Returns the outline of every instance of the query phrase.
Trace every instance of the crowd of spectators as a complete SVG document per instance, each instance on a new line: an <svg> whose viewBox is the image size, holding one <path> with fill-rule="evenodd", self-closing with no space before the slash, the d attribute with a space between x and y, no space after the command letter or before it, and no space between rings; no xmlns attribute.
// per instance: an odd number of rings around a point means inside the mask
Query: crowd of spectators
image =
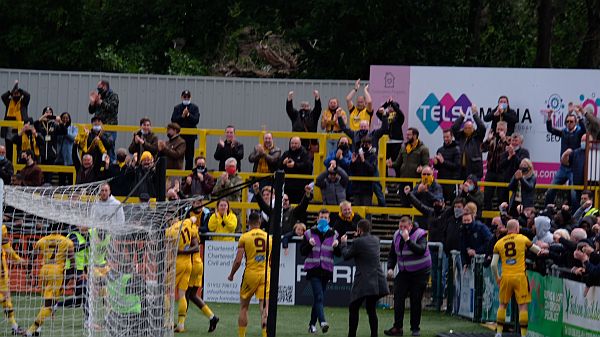
<svg viewBox="0 0 600 337"><path fill-rule="evenodd" d="M569 268L573 275L600 274L598 209L593 208L593 193L572 191L564 204L555 204L556 191L551 189L545 194L543 207L536 208L536 172L521 135L515 131L518 119L506 96L501 96L496 107L480 117L478 108L474 104L468 117L464 111L443 134L440 144L425 144L419 136L419 128L409 127L404 135L405 117L398 103L391 97L375 110L367 85L362 87L359 79L345 98L348 112L341 107L337 98L331 97L322 111L319 91L313 90L314 104L302 101L298 109L294 107L294 91L288 93L285 107L293 132L324 132L337 135L323 145L312 139L290 138L287 147L278 147L271 133L265 133L261 142L253 147L247 159L255 173L272 173L281 168L288 174L313 175L313 161L320 145L326 148L326 156L315 184L320 189L324 205L340 205L340 212L331 215L332 227L340 233L352 232L361 218L352 211L352 206L371 206L374 195L379 206L386 206L385 191L389 189L378 182L361 180L351 181L351 177L378 177L378 139L388 134L386 165L397 177L419 179L419 184L403 183L398 189L401 205L416 207L423 215L414 224L429 231L429 242L443 242L446 256L452 248L462 251L462 262L467 265L475 254L489 254L494 242L504 233L507 220L512 218L520 220L523 233L551 252L543 263L550 259L558 266ZM214 159L218 161L219 174L212 176L205 157L194 157L197 136L180 133L182 128L197 128L201 117L198 106L191 101L191 92L185 89L181 94L181 102L174 106L166 139L153 133L151 119L142 117L127 149L115 147L116 133L104 130L104 125L118 125L119 97L107 81L101 80L89 96L90 129L75 126L68 111L56 116L53 107L45 106L37 118L29 107L31 95L15 81L14 86L2 95L6 120L24 122L23 128L2 127L0 134L6 145L0 147L0 177L5 183L29 186L72 183L70 174L43 172L39 164L75 166L77 185L111 178L112 194L154 198L159 191L155 163L160 156L165 158L167 168L190 171L186 177L167 179L165 188L169 199L197 196L220 199L213 214L206 221L207 230L218 232L240 231L240 210L229 208L229 203L242 201L242 191L235 188L244 182L240 175L245 157L244 144L237 139L235 126L229 124L215 146ZM547 132L560 139L560 168L554 177L553 184L583 184L587 143L599 137L600 123L598 118L578 105L570 104L563 129L556 129L552 123L552 110L547 111ZM287 177L285 182L284 211L284 232L292 232L295 225L306 221L304 212L313 195L313 184L308 180ZM273 206L271 187L262 183L252 189L266 221ZM482 210L499 210L501 215L489 221L482 219ZM479 186L480 180L508 184L509 187ZM440 184L437 179L461 180L459 185ZM381 128L371 128L373 116L381 121ZM13 163L12 146L16 144L18 163ZM539 257L534 262L541 271ZM484 122L491 122L489 129Z"/></svg>

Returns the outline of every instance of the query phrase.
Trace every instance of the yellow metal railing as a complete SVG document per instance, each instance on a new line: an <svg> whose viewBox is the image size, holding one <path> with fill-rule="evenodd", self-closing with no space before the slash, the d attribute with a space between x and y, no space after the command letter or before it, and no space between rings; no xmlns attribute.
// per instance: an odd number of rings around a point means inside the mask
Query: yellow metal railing
<svg viewBox="0 0 600 337"><path fill-rule="evenodd" d="M341 133L320 133L258 130L236 130L236 137L256 137L258 143L262 143L264 134L271 133L274 138L281 138L288 139L295 136L305 139L315 139L320 142L319 151L314 153L313 166L313 175L288 174L285 178L298 179L303 179L315 181L317 175L325 170L323 162L327 155L325 143L330 139L338 139L345 135ZM379 182L384 186L388 183L394 183L407 182L416 184L420 179L387 177L386 154L386 147L389 137L385 135L379 140L378 163L379 177L350 177L350 181L368 181ZM184 135L198 135L198 146L195 150L195 156L201 155L207 157L207 137L212 136L223 136L223 129L197 129L183 128L180 133ZM368 207L365 211L357 208L358 213L406 214L410 215L416 211L411 208ZM75 182L76 172L72 166L49 165L39 165L44 172L69 173L73 175ZM104 125L103 130L108 131L131 134L139 130L139 126L117 125ZM583 190L585 186L537 184L535 189ZM0 121L0 127L7 127L21 129L24 123L13 121ZM247 193L242 193L242 203L235 208L249 209L255 208L255 204L247 202ZM167 176L187 176L191 171L179 170L167 170ZM481 181L477 185L482 186L508 187L507 183ZM267 176L269 174L259 174L247 172L240 172L241 177L245 180L255 177ZM462 180L450 180L440 179L436 181L441 184L463 184ZM166 127L153 127L153 132L159 134L166 134ZM484 217L493 217L499 213L495 211L483 211ZM91 129L91 124L76 124L81 131L84 127ZM315 189L315 200L320 201L321 197L319 189ZM13 162L16 163L16 146L14 146L13 157ZM222 172L212 172L215 177L219 176ZM599 186L589 186L594 190L599 190ZM23 165L15 165L15 169L21 169ZM598 205L600 198L596 198L596 208ZM312 204L309 209L313 208ZM315 207L320 208L320 205Z"/></svg>

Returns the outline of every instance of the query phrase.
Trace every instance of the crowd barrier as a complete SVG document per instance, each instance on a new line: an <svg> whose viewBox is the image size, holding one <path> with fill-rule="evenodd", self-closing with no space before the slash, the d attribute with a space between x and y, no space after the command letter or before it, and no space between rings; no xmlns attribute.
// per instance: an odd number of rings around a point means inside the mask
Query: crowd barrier
<svg viewBox="0 0 600 337"><path fill-rule="evenodd" d="M568 270L555 266L551 266L552 273L546 276L533 271L527 271L532 300L528 307L529 319L528 336L543 337L561 337L565 336L590 337L600 335L600 287L588 287L583 283L557 277L559 273ZM489 267L484 267L484 255L477 255L469 266L464 268L458 251L452 251L449 263L447 313L461 316L477 322L495 322L499 303L498 298L498 285ZM519 325L516 302L513 300L509 305L507 312L507 324L518 330Z"/></svg>

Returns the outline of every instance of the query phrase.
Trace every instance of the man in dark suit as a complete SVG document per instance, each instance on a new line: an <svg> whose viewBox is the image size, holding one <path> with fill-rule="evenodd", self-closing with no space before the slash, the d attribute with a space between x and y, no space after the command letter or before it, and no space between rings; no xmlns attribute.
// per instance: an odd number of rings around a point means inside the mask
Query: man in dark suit
<svg viewBox="0 0 600 337"><path fill-rule="evenodd" d="M366 299L366 308L369 318L371 337L378 337L378 320L376 312L376 304L379 298L383 297L389 293L386 277L380 265L380 242L378 237L371 235L371 224L369 220L363 219L358 222L356 230L356 237L350 246L347 245L348 235L341 236L341 244L342 254L345 260L355 259L356 269L353 286L352 285L349 313L349 328L348 337L355 337L358 325L359 317L359 310Z"/></svg>

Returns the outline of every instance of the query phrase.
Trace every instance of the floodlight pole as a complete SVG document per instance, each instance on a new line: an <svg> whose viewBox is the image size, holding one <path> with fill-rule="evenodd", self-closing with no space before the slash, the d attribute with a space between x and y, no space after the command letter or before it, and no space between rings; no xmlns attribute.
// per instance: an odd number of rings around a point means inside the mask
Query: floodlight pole
<svg viewBox="0 0 600 337"><path fill-rule="evenodd" d="M283 170L279 170L275 172L274 185L274 206L270 215L270 217L272 232L272 238L271 259L270 263L271 267L270 272L270 286L268 312L267 325L267 336L272 337L276 337L277 308L278 298L279 276L280 258L281 236L282 207L283 189L285 174Z"/></svg>

